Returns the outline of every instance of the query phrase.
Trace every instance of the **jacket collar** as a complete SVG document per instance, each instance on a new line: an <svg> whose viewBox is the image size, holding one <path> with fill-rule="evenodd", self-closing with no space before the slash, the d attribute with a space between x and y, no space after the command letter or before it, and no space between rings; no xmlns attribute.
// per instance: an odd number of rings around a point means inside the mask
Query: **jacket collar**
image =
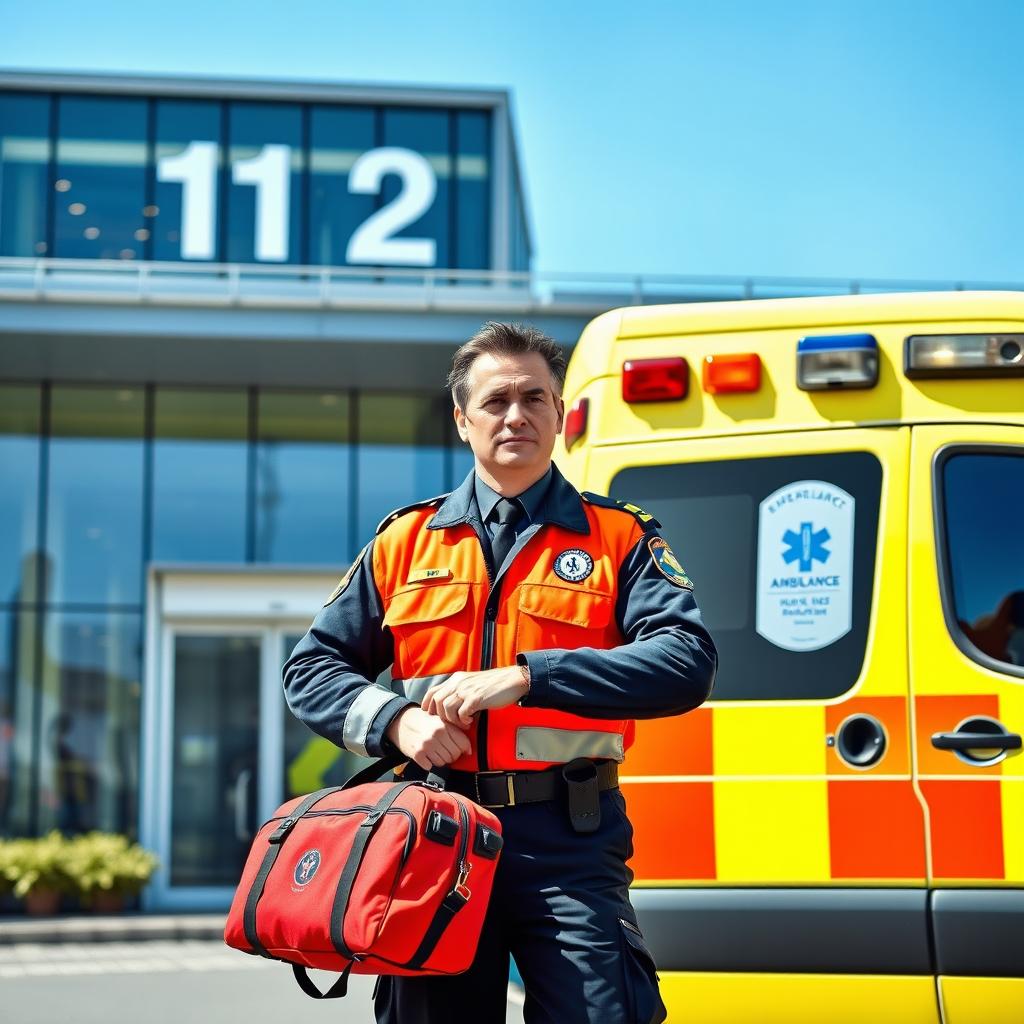
<svg viewBox="0 0 1024 1024"><path fill-rule="evenodd" d="M551 463L552 475L547 492L535 518L535 523L555 525L577 533L590 534L590 528L579 492L562 476L557 467ZM441 529L466 523L479 522L479 513L475 497L475 470L470 472L458 488L448 495L427 525L428 529Z"/></svg>

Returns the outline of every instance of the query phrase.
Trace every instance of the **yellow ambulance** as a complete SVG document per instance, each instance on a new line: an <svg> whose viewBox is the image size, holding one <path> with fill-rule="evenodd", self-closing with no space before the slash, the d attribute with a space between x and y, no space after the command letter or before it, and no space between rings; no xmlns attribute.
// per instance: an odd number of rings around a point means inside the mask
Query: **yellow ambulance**
<svg viewBox="0 0 1024 1024"><path fill-rule="evenodd" d="M565 388L566 427L556 460L576 486L641 506L656 517L688 575L720 652L720 670L710 702L683 718L643 722L623 768L623 789L634 825L634 901L659 968L670 1020L684 1024L986 1024L1024 1022L1024 394L1024 294L960 292L673 305L612 310L589 323L572 355Z"/></svg>

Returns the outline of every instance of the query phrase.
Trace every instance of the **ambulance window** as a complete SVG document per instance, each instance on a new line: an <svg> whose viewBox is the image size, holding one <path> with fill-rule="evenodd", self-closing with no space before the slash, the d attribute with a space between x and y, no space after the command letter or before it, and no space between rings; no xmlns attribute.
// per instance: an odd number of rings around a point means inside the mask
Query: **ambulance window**
<svg viewBox="0 0 1024 1024"><path fill-rule="evenodd" d="M941 527L944 533L943 600L949 628L962 650L975 660L997 670L1024 676L1024 533L1019 529L1020 512L1024 507L1024 449L999 451L991 448L986 450L952 449L939 460Z"/></svg>
<svg viewBox="0 0 1024 1024"><path fill-rule="evenodd" d="M704 620L719 646L720 664L712 700L821 699L836 697L854 686L863 665L871 607L881 487L881 465L875 456L864 451L626 468L611 481L610 496L642 506L662 522L662 532L692 580Z"/></svg>

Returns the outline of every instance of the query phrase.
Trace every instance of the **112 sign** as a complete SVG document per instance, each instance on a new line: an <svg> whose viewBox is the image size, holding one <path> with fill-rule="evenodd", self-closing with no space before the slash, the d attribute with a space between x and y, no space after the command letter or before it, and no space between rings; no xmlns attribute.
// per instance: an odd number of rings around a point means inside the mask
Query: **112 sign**
<svg viewBox="0 0 1024 1024"><path fill-rule="evenodd" d="M346 259L349 264L433 266L436 261L436 241L431 238L395 238L396 234L422 216L430 208L436 195L436 174L425 157L413 150L397 147L383 147L363 152L349 170L348 188L351 193L379 194L385 175L394 173L402 180L398 196L372 214L353 233L347 246ZM206 141L192 141L182 153L157 159L157 180L182 186L181 258L188 260L213 260L215 252L218 144ZM289 238L289 198L292 147L279 144L267 144L255 156L231 161L232 182L255 188L255 258L260 261L287 261Z"/></svg>

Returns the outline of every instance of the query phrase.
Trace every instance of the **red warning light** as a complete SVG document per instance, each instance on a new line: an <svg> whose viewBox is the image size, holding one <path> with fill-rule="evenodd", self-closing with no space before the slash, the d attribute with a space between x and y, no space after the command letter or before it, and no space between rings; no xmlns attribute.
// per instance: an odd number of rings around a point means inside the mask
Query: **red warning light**
<svg viewBox="0 0 1024 1024"><path fill-rule="evenodd" d="M589 402L588 398L579 398L574 403L565 417L564 430L564 438L567 451L585 432L587 425Z"/></svg>
<svg viewBox="0 0 1024 1024"><path fill-rule="evenodd" d="M627 361L623 364L622 379L622 396L625 401L631 403L676 400L686 397L688 390L688 365L683 357L665 358Z"/></svg>

